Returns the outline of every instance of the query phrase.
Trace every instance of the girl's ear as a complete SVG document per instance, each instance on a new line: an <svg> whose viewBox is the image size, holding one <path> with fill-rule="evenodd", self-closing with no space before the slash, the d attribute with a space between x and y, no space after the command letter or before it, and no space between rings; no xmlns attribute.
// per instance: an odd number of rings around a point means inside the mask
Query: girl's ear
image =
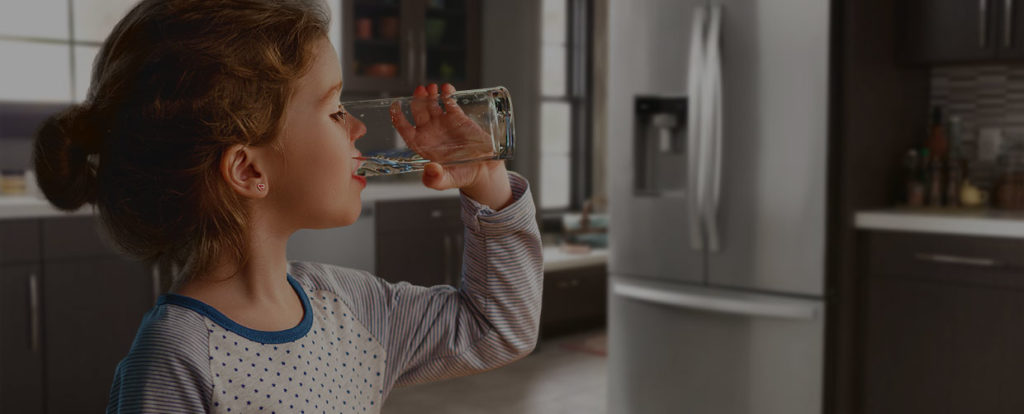
<svg viewBox="0 0 1024 414"><path fill-rule="evenodd" d="M220 164L220 169L222 177L232 190L243 197L256 199L265 197L269 190L268 178L262 169L255 151L245 145L237 144L225 150L221 157Z"/></svg>

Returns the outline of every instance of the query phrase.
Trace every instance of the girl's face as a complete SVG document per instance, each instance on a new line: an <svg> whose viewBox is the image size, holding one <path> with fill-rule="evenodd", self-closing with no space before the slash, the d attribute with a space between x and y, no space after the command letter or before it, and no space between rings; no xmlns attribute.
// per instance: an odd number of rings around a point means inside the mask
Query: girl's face
<svg viewBox="0 0 1024 414"><path fill-rule="evenodd" d="M338 57L329 41L323 37L314 47L316 56L309 72L297 81L294 92L285 108L283 129L279 138L283 153L282 162L276 164L273 173L268 180L268 198L272 198L275 214L285 220L284 225L290 228L325 228L349 225L357 220L361 211L361 191L366 185L365 178L354 175L360 163L352 158L360 155L353 143L366 132L365 125L342 111L339 105L341 89L342 74Z"/></svg>

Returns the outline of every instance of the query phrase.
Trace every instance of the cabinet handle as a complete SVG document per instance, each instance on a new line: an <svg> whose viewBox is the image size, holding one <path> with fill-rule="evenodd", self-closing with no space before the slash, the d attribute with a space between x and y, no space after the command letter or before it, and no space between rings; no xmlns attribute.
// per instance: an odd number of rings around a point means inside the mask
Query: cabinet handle
<svg viewBox="0 0 1024 414"><path fill-rule="evenodd" d="M452 285L453 283L451 267L452 255L452 239L450 235L445 235L443 241L443 250L444 267L443 271L445 284Z"/></svg>
<svg viewBox="0 0 1024 414"><path fill-rule="evenodd" d="M38 352L40 348L40 311L38 278L37 274L34 273L29 276L28 283L30 315L29 313L30 333L29 339L30 341L30 350L33 352Z"/></svg>
<svg viewBox="0 0 1024 414"><path fill-rule="evenodd" d="M988 0L979 0L979 44L982 48L986 47L987 31L987 18Z"/></svg>
<svg viewBox="0 0 1024 414"><path fill-rule="evenodd" d="M464 245L463 235L459 233L455 235L455 243L453 246L453 253L452 260L454 265L453 268L453 286L458 287L461 283L462 271L462 267L460 266L461 260L460 246Z"/></svg>
<svg viewBox="0 0 1024 414"><path fill-rule="evenodd" d="M965 265L979 267L1002 267L1001 263L991 258L959 256L939 254L918 253L914 256L917 260L944 264L950 264Z"/></svg>
<svg viewBox="0 0 1024 414"><path fill-rule="evenodd" d="M1012 16L1014 5L1014 0L1004 0L1004 11L1003 18L1004 16L1003 47L1012 47L1013 22Z"/></svg>
<svg viewBox="0 0 1024 414"><path fill-rule="evenodd" d="M159 298L161 291L161 277L158 264L153 264L151 267L152 293L153 299L153 305L155 306Z"/></svg>

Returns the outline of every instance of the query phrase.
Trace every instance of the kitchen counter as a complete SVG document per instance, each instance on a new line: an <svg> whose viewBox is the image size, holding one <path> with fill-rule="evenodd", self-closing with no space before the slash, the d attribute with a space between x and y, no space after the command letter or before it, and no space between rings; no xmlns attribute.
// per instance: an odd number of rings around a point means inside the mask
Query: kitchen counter
<svg viewBox="0 0 1024 414"><path fill-rule="evenodd" d="M545 272L550 272L606 264L608 259L608 249L604 248L596 249L592 249L586 253L568 253L564 252L557 246L543 247L544 268Z"/></svg>
<svg viewBox="0 0 1024 414"><path fill-rule="evenodd" d="M1014 211L982 209L907 208L909 207L862 211L855 214L855 227L861 230L873 230L894 231L1002 238L1017 238L1024 239L1024 211Z"/></svg>
<svg viewBox="0 0 1024 414"><path fill-rule="evenodd" d="M25 196L0 196L0 220L11 219L20 219L41 218L65 216L85 216L92 215L93 211L92 206L86 206L72 213L63 212L53 207L41 196L23 195ZM367 203L379 201L432 198L459 197L459 190L455 189L439 191L424 187L420 182L376 184L371 181L367 188L362 191L362 202Z"/></svg>

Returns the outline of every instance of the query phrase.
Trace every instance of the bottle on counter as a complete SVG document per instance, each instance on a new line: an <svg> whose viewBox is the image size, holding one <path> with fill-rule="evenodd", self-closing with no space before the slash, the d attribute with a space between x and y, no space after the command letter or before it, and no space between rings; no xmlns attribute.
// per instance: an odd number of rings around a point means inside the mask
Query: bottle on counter
<svg viewBox="0 0 1024 414"><path fill-rule="evenodd" d="M944 166L940 159L932 155L928 166L929 172L927 206L940 207L944 205L945 188L944 187Z"/></svg>
<svg viewBox="0 0 1024 414"><path fill-rule="evenodd" d="M917 207L922 207L925 203L925 185L922 179L922 160L917 149L910 149L904 157L904 173L905 177L904 196L904 200L908 206Z"/></svg>
<svg viewBox="0 0 1024 414"><path fill-rule="evenodd" d="M927 142L927 146L933 158L944 160L948 159L949 155L949 141L943 124L942 107L934 107L932 114L932 123L931 128Z"/></svg>

